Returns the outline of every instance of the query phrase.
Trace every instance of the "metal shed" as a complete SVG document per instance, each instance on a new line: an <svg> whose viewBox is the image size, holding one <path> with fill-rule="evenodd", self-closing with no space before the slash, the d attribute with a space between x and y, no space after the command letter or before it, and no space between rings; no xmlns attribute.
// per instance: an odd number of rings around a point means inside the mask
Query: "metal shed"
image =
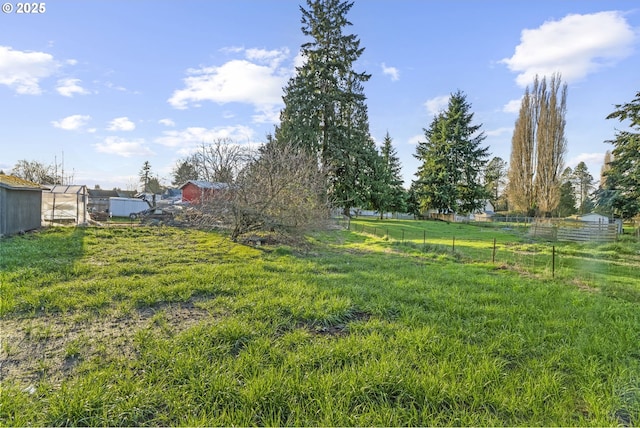
<svg viewBox="0 0 640 428"><path fill-rule="evenodd" d="M41 223L42 189L40 185L14 176L0 174L0 236L10 235L39 228Z"/></svg>
<svg viewBox="0 0 640 428"><path fill-rule="evenodd" d="M87 212L88 194L86 186L82 185L53 185L44 190L42 196L42 218L43 222L55 223L80 224L86 223L88 218Z"/></svg>

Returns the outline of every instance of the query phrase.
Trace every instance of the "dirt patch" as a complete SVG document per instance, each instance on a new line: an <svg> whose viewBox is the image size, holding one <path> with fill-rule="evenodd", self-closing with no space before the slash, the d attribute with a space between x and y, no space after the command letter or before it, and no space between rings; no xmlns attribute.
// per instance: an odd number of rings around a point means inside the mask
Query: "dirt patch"
<svg viewBox="0 0 640 428"><path fill-rule="evenodd" d="M0 382L14 382L29 389L35 383L44 377L54 385L58 385L71 375L82 362L97 358L104 360L135 356L134 338L137 332L148 328L169 336L179 333L206 319L210 319L212 315L192 302L181 304L165 305L154 308L146 308L122 315L110 315L89 319L80 315L46 315L35 318L9 319L2 320L2 328L0 339Z"/></svg>

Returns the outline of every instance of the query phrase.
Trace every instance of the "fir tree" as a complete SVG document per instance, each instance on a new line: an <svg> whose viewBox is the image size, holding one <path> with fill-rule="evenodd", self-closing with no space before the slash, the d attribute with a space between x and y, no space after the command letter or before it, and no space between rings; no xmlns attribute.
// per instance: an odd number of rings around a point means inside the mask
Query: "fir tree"
<svg viewBox="0 0 640 428"><path fill-rule="evenodd" d="M629 103L616 106L616 110L607 117L607 119L617 119L621 121L630 120L630 129L617 131L614 140L606 141L614 146L611 155L612 159L608 164L609 168L604 174L606 178L606 184L602 192L608 200L608 204L612 207L613 213L623 218L632 218L640 213L640 92L637 92L634 100Z"/></svg>
<svg viewBox="0 0 640 428"><path fill-rule="evenodd" d="M312 39L301 46L301 53L305 61L285 88L283 99L285 106L280 115L281 125L275 129L275 139L304 148L318 157L320 167L327 178L329 195L334 204L342 207L347 216L351 208L366 203L374 186L371 180L375 167L376 151L369 133L368 113L362 84L370 78L369 74L354 71L354 64L363 52L358 38L352 34L346 34L342 31L351 24L346 17L354 2L335 0L307 0L307 8L301 7L302 17L302 33Z"/></svg>
<svg viewBox="0 0 640 428"><path fill-rule="evenodd" d="M451 213L455 212L470 213L482 208L489 195L481 181L481 175L487 162L488 149L480 146L485 137L483 132L480 132L481 125L472 125L473 115L470 111L471 107L463 93L459 91L450 96L447 110L435 116L429 128L425 130L426 142L419 142L414 156L422 162L417 173L416 190L422 209L434 209L441 213Z"/></svg>
<svg viewBox="0 0 640 428"><path fill-rule="evenodd" d="M380 155L377 163L376 184L376 188L371 197L371 204L372 208L380 213L381 220L385 212L404 212L406 208L406 202L405 191L403 187L403 180L401 177L401 164L389 133L387 132L380 151Z"/></svg>
<svg viewBox="0 0 640 428"><path fill-rule="evenodd" d="M557 209L557 215L560 217L566 217L576 213L576 193L574 185L574 172L570 167L566 167L561 176L560 195L559 203Z"/></svg>
<svg viewBox="0 0 640 428"><path fill-rule="evenodd" d="M197 168L194 162L190 159L186 159L181 161L177 163L172 172L173 176L172 184L175 186L179 186L185 183L190 180L198 180L199 178Z"/></svg>

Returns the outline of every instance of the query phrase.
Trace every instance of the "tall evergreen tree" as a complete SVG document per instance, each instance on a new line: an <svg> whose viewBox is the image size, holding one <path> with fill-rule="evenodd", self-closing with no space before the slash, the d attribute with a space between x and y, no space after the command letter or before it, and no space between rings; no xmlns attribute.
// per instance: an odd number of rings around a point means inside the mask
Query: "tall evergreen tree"
<svg viewBox="0 0 640 428"><path fill-rule="evenodd" d="M489 199L497 210L499 200L501 199L502 192L506 183L507 164L501 157L493 157L486 166L484 173L484 181L486 189L491 195Z"/></svg>
<svg viewBox="0 0 640 428"><path fill-rule="evenodd" d="M196 166L192 159L188 158L177 163L172 172L173 177L172 184L175 186L179 186L185 183L190 180L198 180L199 178L198 171Z"/></svg>
<svg viewBox="0 0 640 428"><path fill-rule="evenodd" d="M375 148L370 136L366 100L362 85L370 78L369 74L354 71L354 65L364 50L356 35L343 33L344 28L351 25L346 16L353 5L353 1L329 0L307 0L307 8L300 7L302 14L302 33L312 39L301 46L301 53L305 61L285 88L283 99L285 106L280 115L281 124L275 130L275 139L305 148L318 156L320 167L327 178L330 197L336 205L343 207L345 214L349 213L351 207L364 204L369 198L373 184L371 180L376 157Z"/></svg>
<svg viewBox="0 0 640 428"><path fill-rule="evenodd" d="M139 179L143 186L143 188L142 192L146 193L147 192L149 191L149 182L152 177L151 176L151 166L149 161L145 161L139 173Z"/></svg>
<svg viewBox="0 0 640 428"><path fill-rule="evenodd" d="M640 92L637 92L635 98L629 103L616 105L616 110L606 118L622 121L630 120L629 130L617 130L614 140L606 141L614 146L611 155L613 159L608 164L610 168L605 172L606 182L604 189L609 198L609 202L615 214L625 218L632 218L640 213Z"/></svg>
<svg viewBox="0 0 640 428"><path fill-rule="evenodd" d="M573 177L579 213L582 214L589 212L594 207L590 197L591 194L594 189L594 181L593 176L589 173L588 168L584 162L580 162L573 171Z"/></svg>
<svg viewBox="0 0 640 428"><path fill-rule="evenodd" d="M576 213L576 193L574 185L574 172L570 167L566 167L561 176L560 195L559 202L556 211L557 217L566 217Z"/></svg>
<svg viewBox="0 0 640 428"><path fill-rule="evenodd" d="M605 152L604 161L600 173L600 179L598 188L594 193L595 211L601 214L612 216L613 214L613 202L615 194L614 190L610 189L607 180L607 176L611 168L611 163L613 160L612 152L608 150Z"/></svg>
<svg viewBox="0 0 640 428"><path fill-rule="evenodd" d="M376 189L371 196L371 202L372 208L380 213L381 220L385 212L404 212L406 208L406 202L405 191L403 187L403 180L401 176L401 165L389 133L387 132L380 150L379 169Z"/></svg>
<svg viewBox="0 0 640 428"><path fill-rule="evenodd" d="M473 114L464 94L459 91L450 96L447 110L435 116L429 128L425 130L426 142L420 142L417 147L415 157L422 162L416 174L416 190L422 209L434 209L441 213L463 212L469 213L481 208L490 196L481 181L481 176L487 162L488 149L480 146L485 137L484 133L480 131L481 125L472 125Z"/></svg>
<svg viewBox="0 0 640 428"><path fill-rule="evenodd" d="M531 92L526 88L512 139L512 149L509 170L509 181L508 192L511 208L525 212L531 215L542 215L549 214L558 206L560 181L566 150L566 140L564 136L565 123L567 86L562 84L560 75L554 73L548 83L545 76L540 81L536 75Z"/></svg>

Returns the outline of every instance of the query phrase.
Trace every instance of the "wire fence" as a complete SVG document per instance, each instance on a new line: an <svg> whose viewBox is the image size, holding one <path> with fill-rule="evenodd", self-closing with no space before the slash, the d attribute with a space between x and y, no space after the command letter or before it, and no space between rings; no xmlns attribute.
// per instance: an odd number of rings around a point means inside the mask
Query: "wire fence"
<svg viewBox="0 0 640 428"><path fill-rule="evenodd" d="M516 238L519 234L525 237L526 231L510 230L511 235L499 234L491 237L491 228L483 229L483 233L487 233L487 237L472 237L452 234L447 236L441 233L435 234L426 229L408 228L397 228L351 222L345 219L341 223L344 228L360 234L369 235L385 240L393 246L422 252L433 258L452 258L467 262L493 264L496 269L509 269L545 278L555 278L560 276L566 279L590 281L602 283L611 281L615 278L635 277L640 257L612 253L608 251L602 255L593 252L588 248L545 242L540 242Z"/></svg>

